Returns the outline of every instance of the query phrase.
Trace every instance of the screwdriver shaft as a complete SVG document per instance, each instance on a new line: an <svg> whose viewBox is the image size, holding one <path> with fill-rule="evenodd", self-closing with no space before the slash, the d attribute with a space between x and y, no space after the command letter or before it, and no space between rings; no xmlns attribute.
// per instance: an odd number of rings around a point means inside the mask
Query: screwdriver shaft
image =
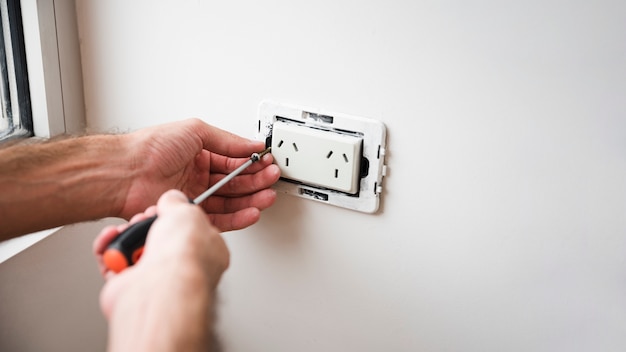
<svg viewBox="0 0 626 352"><path fill-rule="evenodd" d="M149 230L153 223L157 218L157 214L151 217L135 223L127 228L114 239L109 244L103 255L103 261L106 267L116 273L121 271L130 266L135 264L143 252L143 247ZM199 204L253 163L259 161L261 157L269 152L271 148L269 148L259 153L253 153L247 161L207 190L199 196L193 200L192 204Z"/></svg>
<svg viewBox="0 0 626 352"><path fill-rule="evenodd" d="M193 200L193 204L199 204L209 197L225 184L235 177L253 163L259 160L264 155L268 153L271 149L271 146L260 153L253 153L249 160L230 173L222 179L200 195Z"/></svg>
<svg viewBox="0 0 626 352"><path fill-rule="evenodd" d="M226 183L236 176L253 163L254 162L250 159L235 170L222 179L200 195L193 200L193 204L199 204L210 196L220 188Z"/></svg>

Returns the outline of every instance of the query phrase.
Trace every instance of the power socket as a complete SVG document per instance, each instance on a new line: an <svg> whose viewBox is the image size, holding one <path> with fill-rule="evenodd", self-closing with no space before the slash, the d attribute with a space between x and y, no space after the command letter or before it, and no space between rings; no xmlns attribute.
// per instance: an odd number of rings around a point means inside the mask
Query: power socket
<svg viewBox="0 0 626 352"><path fill-rule="evenodd" d="M359 184L362 139L352 135L330 132L295 123L278 121L273 125L272 142L272 153L276 162L280 167L282 177L308 184L352 194L357 193Z"/></svg>
<svg viewBox="0 0 626 352"><path fill-rule="evenodd" d="M383 123L373 119L268 101L264 101L259 106L259 114L257 124L257 139L265 140L267 146L272 146L272 154L281 171L281 178L274 187L277 191L295 196L372 214L378 210L383 187L383 179L388 169L384 162L386 151L386 129Z"/></svg>

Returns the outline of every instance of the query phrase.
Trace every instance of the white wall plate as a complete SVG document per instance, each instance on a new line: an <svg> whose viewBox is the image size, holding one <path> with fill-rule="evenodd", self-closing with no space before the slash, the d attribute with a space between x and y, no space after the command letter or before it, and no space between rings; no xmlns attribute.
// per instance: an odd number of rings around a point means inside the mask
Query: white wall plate
<svg viewBox="0 0 626 352"><path fill-rule="evenodd" d="M266 141L266 146L271 146L275 162L281 169L281 178L274 188L280 192L337 206L368 213L373 213L378 211L386 168L384 162L386 139L386 126L377 120L305 107L281 104L270 101L260 103L257 124L257 139Z"/></svg>

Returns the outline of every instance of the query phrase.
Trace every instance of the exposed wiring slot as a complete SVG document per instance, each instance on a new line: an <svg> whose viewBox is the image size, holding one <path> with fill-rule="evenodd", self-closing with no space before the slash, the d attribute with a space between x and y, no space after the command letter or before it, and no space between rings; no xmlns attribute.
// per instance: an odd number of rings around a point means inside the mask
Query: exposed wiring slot
<svg viewBox="0 0 626 352"><path fill-rule="evenodd" d="M333 116L319 114L303 111L303 118L306 119L310 119L315 121L320 122L331 124L332 124L334 120Z"/></svg>
<svg viewBox="0 0 626 352"><path fill-rule="evenodd" d="M292 119L276 115L275 117L276 121L278 121L294 123L301 125L303 124L303 122L295 119Z"/></svg>
<svg viewBox="0 0 626 352"><path fill-rule="evenodd" d="M317 200L328 201L328 195L323 193L303 188L299 188L299 192L301 195L305 195L313 198Z"/></svg>

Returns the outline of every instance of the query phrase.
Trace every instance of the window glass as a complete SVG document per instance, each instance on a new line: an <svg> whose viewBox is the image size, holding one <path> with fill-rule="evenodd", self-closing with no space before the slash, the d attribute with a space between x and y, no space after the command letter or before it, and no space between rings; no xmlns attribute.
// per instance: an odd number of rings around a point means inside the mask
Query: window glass
<svg viewBox="0 0 626 352"><path fill-rule="evenodd" d="M15 138L32 136L33 129L29 90L21 11L19 0L0 0L1 29L0 42L0 96L2 113L0 120L0 141Z"/></svg>

